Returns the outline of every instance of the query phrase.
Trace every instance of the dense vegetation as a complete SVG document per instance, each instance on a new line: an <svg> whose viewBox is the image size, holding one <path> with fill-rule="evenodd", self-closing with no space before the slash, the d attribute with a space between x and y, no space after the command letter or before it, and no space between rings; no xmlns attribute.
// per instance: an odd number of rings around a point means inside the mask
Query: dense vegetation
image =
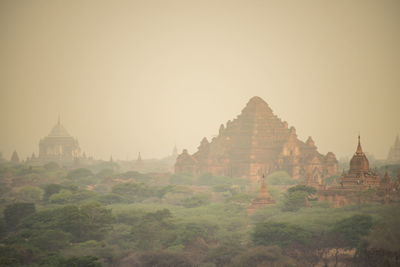
<svg viewBox="0 0 400 267"><path fill-rule="evenodd" d="M0 266L303 266L348 264L354 266L395 266L400 264L400 205L363 204L332 209L329 203L316 202L316 189L300 185L283 172L274 173L266 178L268 189L277 203L248 216L246 209L257 194L260 184L249 184L246 180L238 178L218 177L207 174L197 177L186 174L144 174L132 171L119 173L112 165L91 166L87 168L70 169L60 168L55 162L42 166L32 166L4 164L0 166L0 205L1 209L0 228Z"/></svg>

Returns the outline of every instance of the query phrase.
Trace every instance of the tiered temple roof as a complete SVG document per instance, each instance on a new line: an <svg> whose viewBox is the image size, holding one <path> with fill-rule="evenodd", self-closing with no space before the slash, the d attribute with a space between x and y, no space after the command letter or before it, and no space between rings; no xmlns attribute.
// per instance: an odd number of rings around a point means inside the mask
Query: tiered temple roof
<svg viewBox="0 0 400 267"><path fill-rule="evenodd" d="M60 122L59 118L57 123L52 129L49 135L40 140L39 145L39 153L38 160L46 162L51 161L69 164L73 162L76 158L80 157L80 150L78 141L70 135Z"/></svg>
<svg viewBox="0 0 400 267"><path fill-rule="evenodd" d="M175 166L175 172L187 172L198 174L209 172L215 175L245 177L255 180L263 173L276 170L285 170L294 178L304 177L307 172L311 173L318 179L337 174L337 161L333 153L329 153L325 156L319 153L311 137L304 143L297 138L295 127L289 128L287 123L278 118L264 100L259 97L252 97L237 118L220 127L218 136L209 141L205 137L201 142L197 152L191 155L185 150L177 159Z"/></svg>

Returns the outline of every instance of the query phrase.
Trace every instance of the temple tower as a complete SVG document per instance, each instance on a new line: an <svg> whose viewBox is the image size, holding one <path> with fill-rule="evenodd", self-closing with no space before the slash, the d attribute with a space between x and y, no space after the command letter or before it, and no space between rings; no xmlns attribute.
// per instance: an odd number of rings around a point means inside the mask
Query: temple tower
<svg viewBox="0 0 400 267"><path fill-rule="evenodd" d="M20 162L20 160L17 152L16 151L15 149L13 152L10 160L11 162L16 164Z"/></svg>

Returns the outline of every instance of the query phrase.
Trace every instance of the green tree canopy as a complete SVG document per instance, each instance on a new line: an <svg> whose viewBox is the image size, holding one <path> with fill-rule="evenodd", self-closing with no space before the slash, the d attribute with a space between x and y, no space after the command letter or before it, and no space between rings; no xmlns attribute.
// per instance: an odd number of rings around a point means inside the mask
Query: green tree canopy
<svg viewBox="0 0 400 267"><path fill-rule="evenodd" d="M78 168L80 169L75 169L70 171L67 175L67 178L74 179L78 179L87 177L92 176L93 176L93 174L90 170L83 168Z"/></svg>
<svg viewBox="0 0 400 267"><path fill-rule="evenodd" d="M288 189L284 199L284 204L282 208L283 211L298 211L300 208L305 207L307 202L309 198L317 192L315 188L313 187L308 186L304 185L298 185Z"/></svg>
<svg viewBox="0 0 400 267"><path fill-rule="evenodd" d="M283 255L282 249L276 246L265 247L263 246L257 246L259 247L254 247L247 250L241 253L234 258L232 266L238 267L257 266L295 266L295 261L287 256Z"/></svg>
<svg viewBox="0 0 400 267"><path fill-rule="evenodd" d="M361 238L368 235L372 226L373 226L373 221L370 215L359 214L361 215L355 215L341 220L335 223L332 228L332 232L343 235L343 236L347 242L348 246L352 248L356 248L359 243Z"/></svg>
<svg viewBox="0 0 400 267"><path fill-rule="evenodd" d="M91 240L99 240L103 238L106 233L110 230L114 219L111 213L111 210L107 209L99 203L94 202L83 205L80 207L73 205L68 205L61 208L42 211L34 214L25 219L21 225L21 228L33 230L60 230L71 235L71 239L73 242Z"/></svg>
<svg viewBox="0 0 400 267"><path fill-rule="evenodd" d="M308 195L313 195L317 193L317 190L313 187L305 185L297 185L288 189L288 193L292 193L300 191L303 192L308 193Z"/></svg>
<svg viewBox="0 0 400 267"><path fill-rule="evenodd" d="M4 211L4 217L6 224L9 229L15 229L16 227L22 220L30 215L35 213L36 211L34 203L12 203L14 204L7 205Z"/></svg>
<svg viewBox="0 0 400 267"><path fill-rule="evenodd" d="M295 225L284 223L268 222L256 224L253 232L251 236L252 240L255 245L264 246L275 246L284 247L290 244L295 243L299 243L304 244L308 243L311 238L311 233Z"/></svg>
<svg viewBox="0 0 400 267"><path fill-rule="evenodd" d="M134 201L141 201L156 194L154 188L152 188L143 183L122 183L115 185L112 189L112 193L120 195L127 199Z"/></svg>

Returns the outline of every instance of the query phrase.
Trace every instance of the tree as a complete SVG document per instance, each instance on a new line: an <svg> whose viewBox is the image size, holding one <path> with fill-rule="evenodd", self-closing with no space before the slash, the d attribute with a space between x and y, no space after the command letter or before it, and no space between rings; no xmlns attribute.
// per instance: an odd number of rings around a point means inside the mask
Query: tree
<svg viewBox="0 0 400 267"><path fill-rule="evenodd" d="M30 242L36 247L42 250L49 251L59 250L60 249L67 246L70 239L70 235L62 231L58 230L47 230L43 231L35 231L30 238Z"/></svg>
<svg viewBox="0 0 400 267"><path fill-rule="evenodd" d="M50 197L54 194L58 193L62 190L60 189L64 189L65 188L61 185L57 184L49 184L45 186L43 198L44 201L48 201Z"/></svg>
<svg viewBox="0 0 400 267"><path fill-rule="evenodd" d="M293 187L292 187L288 189L289 194L290 193L293 193L299 191L304 192L309 194L306 196L310 196L316 194L317 190L313 187L308 186L304 185L298 185Z"/></svg>
<svg viewBox="0 0 400 267"><path fill-rule="evenodd" d="M262 246L275 246L284 247L290 244L295 243L305 244L309 242L311 238L311 234L307 231L297 226L289 224L283 223L269 222L257 223L252 234L252 240L255 245Z"/></svg>
<svg viewBox="0 0 400 267"><path fill-rule="evenodd" d="M136 254L130 255L126 257L122 260L120 265L121 267L138 266L154 266L177 267L181 267L194 266L190 259L187 258L184 254L165 251L159 250L153 251L148 251Z"/></svg>
<svg viewBox="0 0 400 267"><path fill-rule="evenodd" d="M285 194L285 198L283 202L282 211L290 211L294 212L299 210L301 208L306 206L307 199L308 193L303 191L295 191L293 192Z"/></svg>
<svg viewBox="0 0 400 267"><path fill-rule="evenodd" d="M107 193L105 194L101 194L95 199L99 202L103 204L108 205L112 204L121 203L125 201L124 197L121 196L117 194L113 193Z"/></svg>
<svg viewBox="0 0 400 267"><path fill-rule="evenodd" d="M36 202L40 200L43 194L43 190L42 190L38 187L26 185L20 188L17 194L18 199L22 201L29 202Z"/></svg>
<svg viewBox="0 0 400 267"><path fill-rule="evenodd" d="M0 266L32 266L35 261L37 261L38 256L40 252L35 248L31 246L24 244L16 244L9 246L0 246Z"/></svg>
<svg viewBox="0 0 400 267"><path fill-rule="evenodd" d="M394 207L385 212L381 221L372 228L370 233L358 249L356 256L357 263L361 266L400 266L400 227L399 229L400 221L400 213L396 207Z"/></svg>
<svg viewBox="0 0 400 267"><path fill-rule="evenodd" d="M150 249L159 248L167 246L171 241L175 240L174 234L171 230L173 229L173 225L171 221L172 215L168 209L164 209L155 212L147 213L133 224L131 233L132 237L132 241L135 242L137 247L143 249Z"/></svg>
<svg viewBox="0 0 400 267"><path fill-rule="evenodd" d="M333 226L332 231L333 233L342 235L345 239L348 247L352 248L356 248L359 244L362 237L368 235L373 224L372 216L368 215L353 215L353 216L343 219L337 222Z"/></svg>
<svg viewBox="0 0 400 267"><path fill-rule="evenodd" d="M94 197L97 194L93 191L87 190L75 190L73 191L65 189L63 189L58 193L54 194L50 196L49 202L54 203L66 204L67 203L74 203Z"/></svg>
<svg viewBox="0 0 400 267"><path fill-rule="evenodd" d="M232 266L242 267L253 266L277 266L275 267L282 266L280 267L287 266L295 266L295 262L290 258L282 254L282 249L276 246L267 247L259 246L251 248L244 252L236 256L233 260Z"/></svg>
<svg viewBox="0 0 400 267"><path fill-rule="evenodd" d="M107 209L99 203L89 203L80 207L73 205L69 205L56 209L42 211L34 214L25 219L21 224L21 228L29 229L28 234L31 237L34 230L41 231L56 230L71 234L71 242L80 242L90 240L99 240L103 238L111 228L114 219L112 218L111 210Z"/></svg>
<svg viewBox="0 0 400 267"><path fill-rule="evenodd" d="M114 221L112 214L110 209L106 209L103 205L97 202L92 202L81 206L80 211L81 212L85 222L85 235L90 239L98 240L102 239L107 232L113 228L111 226Z"/></svg>
<svg viewBox="0 0 400 267"><path fill-rule="evenodd" d="M120 195L128 199L135 201L141 201L156 194L156 193L152 188L148 186L143 183L122 183L115 185L112 189L112 193Z"/></svg>
<svg viewBox="0 0 400 267"><path fill-rule="evenodd" d="M93 173L89 170L84 168L80 168L71 171L67 174L67 178L74 179L78 179L87 177L92 176L93 176Z"/></svg>
<svg viewBox="0 0 400 267"><path fill-rule="evenodd" d="M41 258L39 264L39 266L53 267L54 266L65 267L101 267L102 265L97 257L91 256L72 257L70 258L65 259L62 255L55 253L49 253Z"/></svg>
<svg viewBox="0 0 400 267"><path fill-rule="evenodd" d="M86 240L85 222L84 221L83 215L80 211L78 206L72 205L67 205L60 209L54 210L54 218L52 223L53 229L60 229L65 232L72 234L72 242L82 241Z"/></svg>
<svg viewBox="0 0 400 267"><path fill-rule="evenodd" d="M51 195L50 199L49 197L49 202L54 203L56 203L63 204L72 202L73 197L73 193L69 190L63 189L61 189L61 191L57 193Z"/></svg>
<svg viewBox="0 0 400 267"><path fill-rule="evenodd" d="M204 240L205 240L209 239L213 237L218 228L218 226L210 223L206 223L190 222L191 223L187 223L180 225L177 226L179 227L175 227L176 236L175 245L186 245L186 243L200 237Z"/></svg>
<svg viewBox="0 0 400 267"><path fill-rule="evenodd" d="M213 263L218 267L229 266L233 265L231 263L233 258L237 255L239 255L243 250L243 248L236 242L231 242L229 243L224 243L215 248L210 249L207 253L204 259L204 262L209 263Z"/></svg>
<svg viewBox="0 0 400 267"><path fill-rule="evenodd" d="M71 205L57 210L56 213L56 224L60 229L73 235L73 241L84 241L93 239L98 240L102 239L107 232L111 229L111 225L113 221L113 218L111 214L111 210L107 209L99 203L90 203L79 207Z"/></svg>
<svg viewBox="0 0 400 267"><path fill-rule="evenodd" d="M203 194L199 194L194 196L193 197L182 200L181 203L184 207L189 208L197 207L208 204L210 202L209 197L208 195Z"/></svg>
<svg viewBox="0 0 400 267"><path fill-rule="evenodd" d="M73 257L62 261L60 266L63 267L101 267L102 265L98 260L98 258L93 256L83 256L79 257Z"/></svg>
<svg viewBox="0 0 400 267"><path fill-rule="evenodd" d="M110 176L114 174L114 170L113 169L105 168L107 169L102 169L101 171L96 174L96 177L103 179Z"/></svg>
<svg viewBox="0 0 400 267"><path fill-rule="evenodd" d="M307 203L307 202L312 195L316 194L316 189L313 187L308 186L304 185L298 185L288 189L286 196L285 194L284 204L282 208L283 211L296 211L303 207L306 207Z"/></svg>
<svg viewBox="0 0 400 267"><path fill-rule="evenodd" d="M26 217L36 212L35 206L34 203L16 203L8 205L7 205L4 211L4 217L7 227L12 230L16 228L19 223Z"/></svg>

